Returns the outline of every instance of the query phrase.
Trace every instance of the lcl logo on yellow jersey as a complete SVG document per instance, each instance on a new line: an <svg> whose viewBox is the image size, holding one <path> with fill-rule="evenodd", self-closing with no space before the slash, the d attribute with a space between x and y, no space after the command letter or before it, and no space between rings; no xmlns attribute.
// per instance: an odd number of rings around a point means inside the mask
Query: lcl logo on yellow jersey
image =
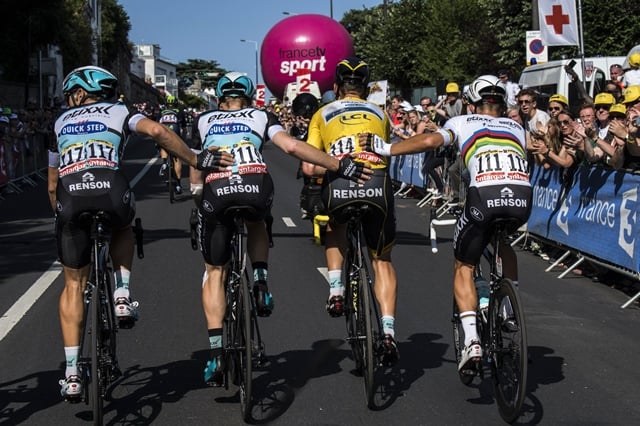
<svg viewBox="0 0 640 426"><path fill-rule="evenodd" d="M348 125L352 125L359 124L366 121L371 121L368 115L369 114L357 112L359 113L353 113L348 115L346 114L341 115L340 120L341 123Z"/></svg>

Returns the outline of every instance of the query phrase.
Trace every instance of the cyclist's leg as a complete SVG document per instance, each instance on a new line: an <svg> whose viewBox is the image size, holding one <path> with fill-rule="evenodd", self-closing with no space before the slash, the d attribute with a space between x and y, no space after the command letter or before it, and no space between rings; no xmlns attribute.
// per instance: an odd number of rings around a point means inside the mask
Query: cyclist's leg
<svg viewBox="0 0 640 426"><path fill-rule="evenodd" d="M159 153L162 161L161 162L159 173L160 176L165 176L168 167L167 163L168 159L168 152L162 148L158 146Z"/></svg>
<svg viewBox="0 0 640 426"><path fill-rule="evenodd" d="M203 183L203 173L192 166L190 166L189 172L190 188L193 200L197 208L199 207L202 199Z"/></svg>
<svg viewBox="0 0 640 426"><path fill-rule="evenodd" d="M270 210L273 197L273 183L269 174L261 175L246 176L245 181L255 182L260 188L258 199L254 195L251 199L251 204L255 208L256 212L254 217L247 218L245 222L248 234L247 239L247 248L249 256L252 262L253 276L254 281L253 292L255 298L257 314L260 316L268 316L272 313L273 307L273 297L268 288L268 259L270 243L269 233L265 219L270 214Z"/></svg>
<svg viewBox="0 0 640 426"><path fill-rule="evenodd" d="M182 172L182 162L178 157L174 156L173 155L174 166L174 170L176 181L176 192L179 194L183 193L182 192L181 182Z"/></svg>
<svg viewBox="0 0 640 426"><path fill-rule="evenodd" d="M232 225L225 223L221 223L213 215L201 218L201 242L202 252L205 264L205 271L202 283L202 303L207 325L210 355L204 370L204 382L218 386L222 384L222 375L223 367L221 363L223 351L222 330L226 306L224 283L226 267L230 257L230 243L232 232Z"/></svg>
<svg viewBox="0 0 640 426"><path fill-rule="evenodd" d="M329 296L326 304L326 308L330 316L335 317L343 315L344 311L344 301L345 283L346 277L342 277L342 271L346 241L346 225L331 222L327 225L325 239L325 253L327 264L329 284Z"/></svg>
<svg viewBox="0 0 640 426"><path fill-rule="evenodd" d="M84 310L84 301L83 294L90 272L90 240L88 230L80 227L73 222L67 221L65 215L59 212L56 226L57 236L58 256L63 266L64 278L64 287L60 295L58 309L65 356L65 378L59 381L62 396L69 399L78 399L82 393L81 381L78 369L78 362ZM67 200L62 199L62 204ZM57 200L61 200L60 195Z"/></svg>
<svg viewBox="0 0 640 426"><path fill-rule="evenodd" d="M138 301L131 301L130 290L130 278L132 267L135 241L133 232L130 225L113 231L111 236L110 253L112 261L114 274L114 300L116 317L120 320L126 320L135 321L138 317Z"/></svg>

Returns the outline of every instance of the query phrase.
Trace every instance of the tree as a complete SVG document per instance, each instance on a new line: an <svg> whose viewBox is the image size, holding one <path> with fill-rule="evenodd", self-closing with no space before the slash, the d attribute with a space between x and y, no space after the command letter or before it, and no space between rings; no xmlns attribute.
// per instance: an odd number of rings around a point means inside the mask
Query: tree
<svg viewBox="0 0 640 426"><path fill-rule="evenodd" d="M222 69L216 60L209 61L198 59L188 59L186 64L182 62L176 65L176 72L178 80L184 83L190 82L191 85L196 80L200 80L201 89L210 88L214 88L220 76L221 76L227 72L223 67Z"/></svg>

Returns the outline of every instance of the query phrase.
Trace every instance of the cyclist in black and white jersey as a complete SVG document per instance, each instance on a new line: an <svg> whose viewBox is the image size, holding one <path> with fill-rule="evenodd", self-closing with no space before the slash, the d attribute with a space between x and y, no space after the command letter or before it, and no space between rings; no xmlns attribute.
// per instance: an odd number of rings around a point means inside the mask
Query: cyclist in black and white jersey
<svg viewBox="0 0 640 426"><path fill-rule="evenodd" d="M457 116L449 119L441 129L434 133L417 135L409 139L391 144L375 136L361 135L360 143L379 154L388 156L422 152L454 144L458 146L465 165L470 173L470 183L463 213L457 222L453 238L454 258L454 293L465 335L465 346L459 368L464 368L470 361L477 362L483 355L476 328L476 309L478 301L473 278L474 269L491 237L491 224L495 218L514 218L521 224L527 221L530 213L532 192L529 179L524 128L520 124L503 116L506 110L506 94L497 77L485 74L472 82L466 95L468 100L475 108L475 114ZM512 279L517 285L517 259L511 246L504 241L500 248L505 276Z"/></svg>
<svg viewBox="0 0 640 426"><path fill-rule="evenodd" d="M160 112L159 122L169 128L181 137L182 134L182 129L185 127L186 123L183 112L179 110L176 98L170 94L167 98L167 105ZM175 189L177 194L182 194L182 189L180 180L182 173L182 162L179 158L174 157L173 162L176 186ZM167 163L169 156L166 150L159 146L160 155L162 162L159 172L160 176L164 176L168 167Z"/></svg>
<svg viewBox="0 0 640 426"><path fill-rule="evenodd" d="M186 162L201 168L206 164L231 165L233 159L229 155L213 151L204 151L196 156L180 138L166 127L138 113L132 113L124 103L108 100L114 97L117 85L117 78L108 71L94 65L73 70L63 81L63 92L68 108L57 118L54 128L57 140L49 148L48 189L51 205L56 214L56 231L58 256L63 266L65 284L59 302L59 312L66 362L65 379L60 381L62 396L69 400L77 400L83 393L77 365L84 306L83 294L90 270L91 243L90 224L80 221L80 214L86 211L103 210L109 215L111 229L110 252L113 264L115 283L114 297L116 318L133 322L137 317L137 302L131 302L129 287L134 248L133 233L130 226L135 213L135 198L120 167L127 139L131 131L148 136Z"/></svg>
<svg viewBox="0 0 640 426"><path fill-rule="evenodd" d="M234 228L233 220L224 215L226 209L236 206L251 206L256 213L245 219L248 234L248 251L252 264L254 283L253 291L259 316L269 316L273 308L273 300L267 286L269 241L266 225L264 220L272 202L274 189L262 151L265 142L271 140L277 147L299 159L326 167L343 177L362 183L366 181L371 170L355 163L350 156L340 160L318 151L303 142L293 138L283 128L274 114L250 106L255 90L254 82L243 73L230 72L220 78L215 89L219 104L219 110L206 112L200 115L197 122L197 131L203 150L214 146L221 152L233 154L236 163L227 170L204 174L202 198L199 208L199 229L200 245L205 263L202 296L209 337L210 358L204 371L204 381L216 386L222 384L222 324L226 308L224 295L223 278L230 255L230 242Z"/></svg>

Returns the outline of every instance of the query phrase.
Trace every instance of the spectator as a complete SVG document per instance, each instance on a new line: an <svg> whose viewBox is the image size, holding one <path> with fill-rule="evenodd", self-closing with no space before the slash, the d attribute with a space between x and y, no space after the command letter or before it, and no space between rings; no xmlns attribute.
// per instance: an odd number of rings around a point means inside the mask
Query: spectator
<svg viewBox="0 0 640 426"><path fill-rule="evenodd" d="M537 109L537 94L534 90L526 88L521 90L518 94L518 102L524 123L524 127L526 131L536 131L541 127L545 127L550 117L545 111Z"/></svg>
<svg viewBox="0 0 640 426"><path fill-rule="evenodd" d="M619 64L614 64L610 66L610 77L611 81L615 83L621 91L624 87L622 84L622 80L624 75L624 71L621 65Z"/></svg>
<svg viewBox="0 0 640 426"><path fill-rule="evenodd" d="M428 96L423 96L420 100L420 106L422 110L423 113L427 113L429 107L433 107L433 103L432 99Z"/></svg>
<svg viewBox="0 0 640 426"><path fill-rule="evenodd" d="M391 113L390 117L392 126L399 126L402 122L402 117L398 117L398 115L401 111L401 105L405 100L399 95L394 95L391 99Z"/></svg>
<svg viewBox="0 0 640 426"><path fill-rule="evenodd" d="M619 84L619 83L616 82L612 80L607 80L606 82L605 80L604 92L609 93L613 95L616 101L616 103L622 103L623 99L622 94L622 90Z"/></svg>
<svg viewBox="0 0 640 426"><path fill-rule="evenodd" d="M567 98L563 94L556 93L549 98L548 107L548 112L551 117L555 117L564 109L569 109L569 103Z"/></svg>
<svg viewBox="0 0 640 426"><path fill-rule="evenodd" d="M557 153L550 149L542 153L551 164L567 169L573 166L576 162L576 145L582 143L582 137L575 132L575 121L573 116L569 110L562 110L556 118L558 122L560 133L561 146Z"/></svg>
<svg viewBox="0 0 640 426"><path fill-rule="evenodd" d="M446 90L446 96L439 101L436 106L437 112L449 118L460 115L462 114L462 110L463 104L460 98L460 90L458 84L454 82L451 82L446 85L445 92Z"/></svg>
<svg viewBox="0 0 640 426"><path fill-rule="evenodd" d="M596 116L596 129L598 132L598 137L603 139L607 136L609 121L609 109L616 103L613 95L609 93L604 92L596 95L594 105Z"/></svg>
<svg viewBox="0 0 640 426"><path fill-rule="evenodd" d="M540 165L546 169L561 164L569 164L565 157L569 154L563 147L561 140L561 130L557 117L551 117L547 124L546 128L542 128L538 131L531 133L531 142L532 152L536 164Z"/></svg>
<svg viewBox="0 0 640 426"><path fill-rule="evenodd" d="M515 121L524 127L524 124L522 118L520 114L520 109L516 106L517 107L512 107L507 109L506 116L511 119Z"/></svg>
<svg viewBox="0 0 640 426"><path fill-rule="evenodd" d="M622 79L623 86L627 87L635 85L640 85L640 53L636 52L630 55L628 61L630 69L625 72Z"/></svg>
<svg viewBox="0 0 640 426"><path fill-rule="evenodd" d="M518 84L510 80L510 71L506 69L503 69L498 72L498 76L500 80L500 86L504 88L507 98L507 107L509 108L517 106L517 96L520 90L520 88Z"/></svg>

